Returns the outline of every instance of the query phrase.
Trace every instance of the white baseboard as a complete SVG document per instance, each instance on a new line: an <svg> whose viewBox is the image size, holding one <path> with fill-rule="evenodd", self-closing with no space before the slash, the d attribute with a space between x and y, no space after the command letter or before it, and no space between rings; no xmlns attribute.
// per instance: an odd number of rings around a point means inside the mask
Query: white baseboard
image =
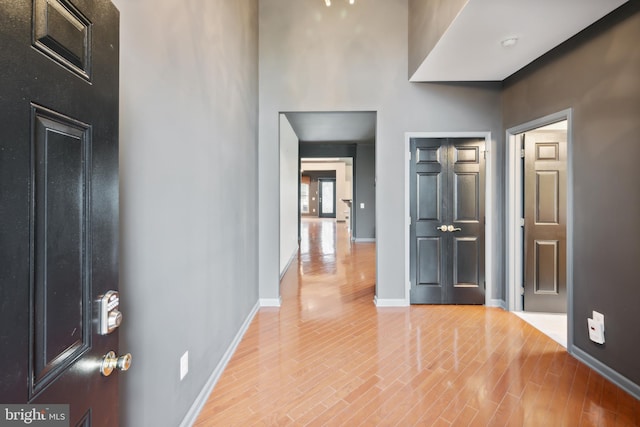
<svg viewBox="0 0 640 427"><path fill-rule="evenodd" d="M405 299L380 299L376 296L375 298L374 296L374 304L378 307L408 307L409 305L409 301Z"/></svg>
<svg viewBox="0 0 640 427"><path fill-rule="evenodd" d="M260 305L256 303L248 315L231 343L225 352L222 358L214 370L182 421L179 427L189 427L193 425L202 409L206 403L210 395L246 332L259 309Z"/></svg>
<svg viewBox="0 0 640 427"><path fill-rule="evenodd" d="M298 252L299 247L296 247L296 248L291 255L287 263L284 268L280 273L280 279L281 281L283 277L291 265L294 260L295 259L296 259Z"/></svg>
<svg viewBox="0 0 640 427"><path fill-rule="evenodd" d="M569 352L577 359L591 368L607 379L633 396L640 401L640 385L636 384L627 378L579 348L572 345Z"/></svg>
<svg viewBox="0 0 640 427"><path fill-rule="evenodd" d="M281 298L279 297L277 298L261 298L259 301L260 307L280 307L281 305Z"/></svg>
<svg viewBox="0 0 640 427"><path fill-rule="evenodd" d="M507 310L507 307L505 301L498 299L489 299L486 305L488 307L496 307L504 309L502 310Z"/></svg>
<svg viewBox="0 0 640 427"><path fill-rule="evenodd" d="M357 243L363 243L376 242L376 239L374 238L354 238L353 241Z"/></svg>

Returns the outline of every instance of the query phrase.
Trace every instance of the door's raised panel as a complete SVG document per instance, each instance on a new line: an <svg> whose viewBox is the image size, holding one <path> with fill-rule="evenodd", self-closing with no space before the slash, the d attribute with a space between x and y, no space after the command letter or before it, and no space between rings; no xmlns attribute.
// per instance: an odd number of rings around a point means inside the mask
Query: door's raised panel
<svg viewBox="0 0 640 427"><path fill-rule="evenodd" d="M83 352L89 348L90 327L85 307L90 307L87 222L90 152L90 133L89 126L34 105L32 109L34 127L32 145L33 158L32 171L32 278L32 330L33 344L30 357L32 377L31 394L35 394L69 366Z"/></svg>
<svg viewBox="0 0 640 427"><path fill-rule="evenodd" d="M559 143L555 142L550 142L546 143L536 143L535 149L536 155L536 160L545 160L550 161L548 160L554 161L559 160Z"/></svg>
<svg viewBox="0 0 640 427"><path fill-rule="evenodd" d="M427 238L417 238L417 255L416 264L418 267L417 285L422 285L441 286L441 272L442 242L440 237L431 237Z"/></svg>
<svg viewBox="0 0 640 427"><path fill-rule="evenodd" d="M538 224L558 224L559 220L559 171L536 171L535 210L535 222Z"/></svg>
<svg viewBox="0 0 640 427"><path fill-rule="evenodd" d="M534 292L537 294L558 295L558 289L559 253L559 242L556 240L536 240L534 243L534 263L535 267L534 284Z"/></svg>
<svg viewBox="0 0 640 427"><path fill-rule="evenodd" d="M441 192L441 182L440 173L417 173L417 209L418 207L417 218L420 221L429 220L440 221L441 215L440 210L441 202L440 198Z"/></svg>
<svg viewBox="0 0 640 427"><path fill-rule="evenodd" d="M453 276L453 287L479 287L479 275L480 251L479 242L477 237L463 237L461 238L454 238L453 245L453 263L454 267Z"/></svg>
<svg viewBox="0 0 640 427"><path fill-rule="evenodd" d="M434 163L440 163L440 157L441 147L428 147L424 148L416 148L416 160L417 164Z"/></svg>
<svg viewBox="0 0 640 427"><path fill-rule="evenodd" d="M479 163L480 156L479 153L479 147L470 146L470 147L465 146L463 147L455 147L455 164L475 164Z"/></svg>
<svg viewBox="0 0 640 427"><path fill-rule="evenodd" d="M34 0L33 43L36 48L55 61L85 79L90 80L91 74L91 24L87 18L71 4L65 0Z"/></svg>
<svg viewBox="0 0 640 427"><path fill-rule="evenodd" d="M479 221L480 209L478 196L479 192L479 174L474 172L469 173L455 173L453 201L454 203L454 221L461 222Z"/></svg>

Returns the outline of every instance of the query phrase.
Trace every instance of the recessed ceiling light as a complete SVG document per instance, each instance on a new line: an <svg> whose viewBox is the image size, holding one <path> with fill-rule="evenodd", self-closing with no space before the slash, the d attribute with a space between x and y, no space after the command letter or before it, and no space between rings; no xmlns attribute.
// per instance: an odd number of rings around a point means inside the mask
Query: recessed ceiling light
<svg viewBox="0 0 640 427"><path fill-rule="evenodd" d="M518 38L516 37L512 37L502 40L501 43L502 47L507 48L511 47L517 44L518 40Z"/></svg>

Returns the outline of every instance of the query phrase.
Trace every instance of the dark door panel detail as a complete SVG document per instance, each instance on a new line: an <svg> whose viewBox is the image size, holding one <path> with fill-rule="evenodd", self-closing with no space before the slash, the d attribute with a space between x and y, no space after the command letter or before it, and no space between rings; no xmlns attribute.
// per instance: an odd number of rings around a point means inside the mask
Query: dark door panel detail
<svg viewBox="0 0 640 427"><path fill-rule="evenodd" d="M90 126L38 106L32 106L34 128L32 144L32 176L34 180L30 187L32 192L31 215L33 219L31 226L32 269L31 274L32 301L31 306L33 347L30 359L32 376L30 384L30 396L34 395L64 370L90 346L90 313L88 222L88 191L90 187Z"/></svg>
<svg viewBox="0 0 640 427"><path fill-rule="evenodd" d="M59 64L87 80L91 80L91 49L91 23L71 4L65 0L34 0L33 41L34 47Z"/></svg>
<svg viewBox="0 0 640 427"><path fill-rule="evenodd" d="M480 257L480 249L478 246L478 238L474 237L456 238L454 236L453 257L454 270L453 286L460 287L476 287L480 286L478 273L482 270L479 265Z"/></svg>

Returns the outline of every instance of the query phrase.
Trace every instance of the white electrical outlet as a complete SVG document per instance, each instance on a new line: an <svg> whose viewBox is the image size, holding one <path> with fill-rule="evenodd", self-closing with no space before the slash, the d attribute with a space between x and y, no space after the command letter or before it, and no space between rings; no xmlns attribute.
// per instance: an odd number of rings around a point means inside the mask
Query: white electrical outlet
<svg viewBox="0 0 640 427"><path fill-rule="evenodd" d="M592 313L592 317L595 322L602 323L604 327L604 315L594 310Z"/></svg>
<svg viewBox="0 0 640 427"><path fill-rule="evenodd" d="M604 335L604 328L603 324L594 320L595 319L588 318L588 324L589 336L590 340L596 343L600 344L604 344L605 340Z"/></svg>
<svg viewBox="0 0 640 427"><path fill-rule="evenodd" d="M186 351L182 356L180 359L180 380L183 380L186 375L187 375L188 371L188 351Z"/></svg>
<svg viewBox="0 0 640 427"><path fill-rule="evenodd" d="M365 204L364 203L360 203L360 209L364 209L365 208Z"/></svg>

